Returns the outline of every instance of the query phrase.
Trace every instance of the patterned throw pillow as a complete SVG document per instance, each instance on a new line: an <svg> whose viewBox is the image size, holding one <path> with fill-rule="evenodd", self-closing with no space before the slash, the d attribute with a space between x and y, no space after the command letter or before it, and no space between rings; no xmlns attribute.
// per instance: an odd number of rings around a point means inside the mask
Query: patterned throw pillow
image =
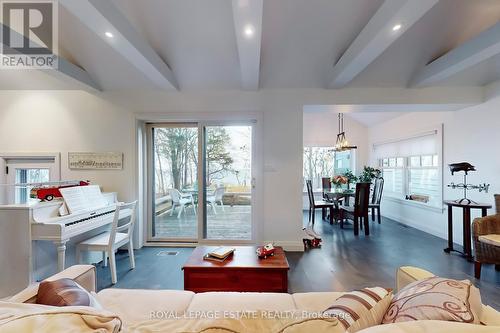
<svg viewBox="0 0 500 333"><path fill-rule="evenodd" d="M437 277L432 277L421 280L412 283L403 288L393 299L383 319L383 324L398 322L418 320L433 320L452 321L479 324L482 308L479 290L471 284L469 280L460 281Z"/></svg>
<svg viewBox="0 0 500 333"><path fill-rule="evenodd" d="M363 329L380 324L392 299L392 291L379 287L365 288L361 290L349 292L344 294L335 301L328 309L323 312L324 316L336 317L349 333L356 332Z"/></svg>

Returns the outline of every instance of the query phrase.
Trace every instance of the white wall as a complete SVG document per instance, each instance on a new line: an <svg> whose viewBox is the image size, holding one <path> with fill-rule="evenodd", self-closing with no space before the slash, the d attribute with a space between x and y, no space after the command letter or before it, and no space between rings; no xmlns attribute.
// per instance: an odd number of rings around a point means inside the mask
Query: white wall
<svg viewBox="0 0 500 333"><path fill-rule="evenodd" d="M298 250L302 249L302 158L302 106L288 107L282 108L278 106L268 105L264 111L264 219L265 223L263 236L266 241L273 241L284 240L283 244Z"/></svg>
<svg viewBox="0 0 500 333"><path fill-rule="evenodd" d="M500 193L500 155L497 147L500 142L500 97L496 96L484 103L455 112L433 112L413 113L399 117L382 124L370 128L370 147L377 142L405 137L409 133L417 133L435 125L443 124L443 166L444 200L462 198L462 191L451 189L445 186L453 181L457 183L462 181L462 175L451 176L447 164L466 161L476 166L477 171L469 173L468 182L474 184L486 182L491 184L489 193L474 191L469 191L469 197L478 202L494 203L493 193ZM427 209L391 202L385 199L382 203L382 215L389 217L445 239L447 238L447 214L445 210L441 212L431 211ZM462 245L461 216L459 210L455 208L454 221L454 241ZM481 211L473 210L473 217L479 216ZM370 156L373 164L373 155L373 151ZM493 209L488 212L493 214Z"/></svg>
<svg viewBox="0 0 500 333"><path fill-rule="evenodd" d="M0 152L4 153L19 152L61 152L61 176L63 180L87 179L102 186L104 191L117 191L121 200L131 200L135 198L135 148L133 116L131 112L113 105L98 97L84 92L72 91L1 91L0 96ZM67 166L68 151L86 151L95 152L116 151L124 153L124 169L119 171L83 171L69 170Z"/></svg>

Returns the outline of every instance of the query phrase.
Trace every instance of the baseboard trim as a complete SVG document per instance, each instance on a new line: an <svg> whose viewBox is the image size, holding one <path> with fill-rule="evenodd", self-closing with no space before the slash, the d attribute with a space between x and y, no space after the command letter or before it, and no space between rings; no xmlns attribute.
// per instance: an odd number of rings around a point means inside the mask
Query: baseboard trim
<svg viewBox="0 0 500 333"><path fill-rule="evenodd" d="M261 243L264 244L272 243L276 246L281 246L285 251L294 252L304 252L303 243L300 241L266 241ZM199 245L211 245L209 244L186 243L174 242L145 242L143 247L189 247L193 248ZM248 245L248 246L255 245L259 244L247 244L249 243L242 244L232 243L227 246L234 245L239 245L243 246Z"/></svg>
<svg viewBox="0 0 500 333"><path fill-rule="evenodd" d="M194 248L198 245L195 243L191 243L163 242L146 242L142 245L145 247L179 247Z"/></svg>
<svg viewBox="0 0 500 333"><path fill-rule="evenodd" d="M444 240L447 240L447 236L446 234L437 232L437 231L415 223L407 219L401 218L403 217L398 217L391 214L384 214L383 216L395 221L396 222L403 224L421 231L440 238ZM457 244L462 245L461 242L459 243L455 240L456 245Z"/></svg>
<svg viewBox="0 0 500 333"><path fill-rule="evenodd" d="M294 252L302 252L304 251L304 247L302 242L300 241L267 241L263 243L265 244L272 243L275 245L273 246L278 246L282 247L285 251Z"/></svg>

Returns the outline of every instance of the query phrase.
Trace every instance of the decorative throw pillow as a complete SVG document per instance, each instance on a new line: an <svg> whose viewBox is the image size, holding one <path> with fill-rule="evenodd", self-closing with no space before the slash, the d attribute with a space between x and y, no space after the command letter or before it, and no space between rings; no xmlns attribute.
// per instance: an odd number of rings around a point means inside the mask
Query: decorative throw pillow
<svg viewBox="0 0 500 333"><path fill-rule="evenodd" d="M40 283L36 300L37 304L56 306L90 306L100 308L100 306L92 295L74 281L68 278L51 281L44 281Z"/></svg>
<svg viewBox="0 0 500 333"><path fill-rule="evenodd" d="M328 309L323 312L324 316L336 317L349 333L356 332L363 329L380 324L391 302L392 296L392 291L379 287L365 288L361 290L349 292L344 294L336 300Z"/></svg>
<svg viewBox="0 0 500 333"><path fill-rule="evenodd" d="M383 319L383 324L398 322L418 320L431 320L452 321L479 324L482 308L480 293L478 289L472 285L469 280L460 281L437 277L431 277L426 279L420 280L412 283L403 288L393 299Z"/></svg>

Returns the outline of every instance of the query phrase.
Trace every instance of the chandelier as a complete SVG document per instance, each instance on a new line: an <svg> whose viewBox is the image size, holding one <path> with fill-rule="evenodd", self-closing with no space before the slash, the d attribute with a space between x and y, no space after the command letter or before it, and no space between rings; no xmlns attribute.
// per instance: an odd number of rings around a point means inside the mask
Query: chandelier
<svg viewBox="0 0 500 333"><path fill-rule="evenodd" d="M357 149L357 146L351 146L346 138L345 132L344 129L344 120L343 113L339 113L338 116L339 133L337 135L336 143L334 147L333 151L338 152L346 151L349 150L353 149Z"/></svg>

